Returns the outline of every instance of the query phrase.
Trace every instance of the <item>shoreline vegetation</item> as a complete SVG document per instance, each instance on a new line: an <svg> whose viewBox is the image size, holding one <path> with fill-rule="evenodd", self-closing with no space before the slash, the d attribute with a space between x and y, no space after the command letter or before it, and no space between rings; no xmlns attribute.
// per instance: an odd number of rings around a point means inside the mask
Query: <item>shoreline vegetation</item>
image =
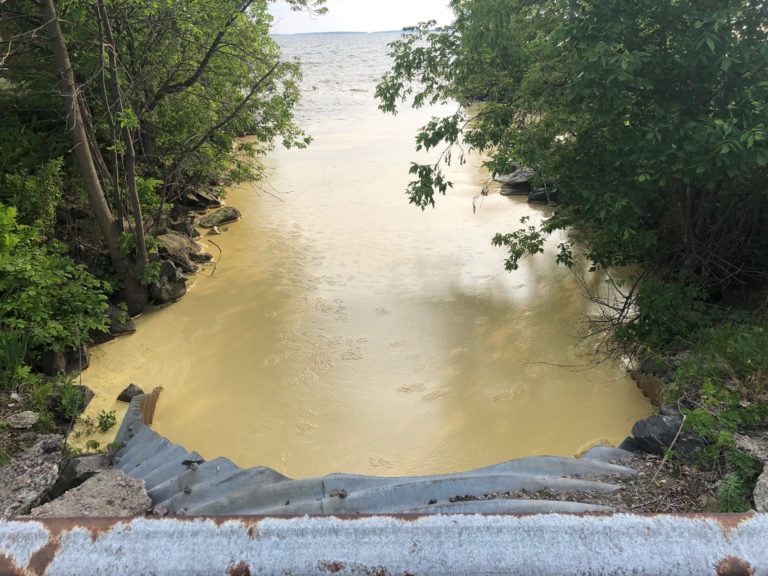
<svg viewBox="0 0 768 576"><path fill-rule="evenodd" d="M462 145L488 154L487 168L496 176L531 165L536 187L557 192L559 207L539 229L523 221L519 230L499 232L493 243L508 248L507 270L515 270L521 258L537 256L549 235L566 228L578 244L561 243L556 263L571 267L586 259L595 271L634 265L640 272L626 283L615 283L617 298L595 298L604 314L591 320L589 333L603 335L607 353L633 356L644 363L636 379L653 386L666 428L627 509L636 512L744 511L755 508L768 456L768 204L768 40L762 7L745 1L681 2L664 10L652 0L642 0L626 10L604 0L581 2L477 0L451 3L457 20L442 29L430 21L410 30L392 45L393 67L376 89L381 109L394 114L404 101L416 107L437 102L482 103L476 116L468 118L463 107L444 119L434 119L417 134L418 147L436 151L436 163L411 165L410 202L424 211L451 187L440 168ZM211 188L260 178L252 159L268 152L275 141L302 148L312 140L292 120L299 98L299 63L283 61L270 33L266 2L172 2L146 5L6 0L0 7L0 264L0 464L6 467L43 434L69 432L88 399L71 374L88 366L88 343L131 329L129 320L151 302L170 302L184 295L186 279L206 258L180 238L195 237L193 212L221 204ZM114 414L104 413L84 426L108 430L117 424ZM294 8L323 13L323 0L293 0ZM244 132L257 137L246 142L236 140Z"/></svg>

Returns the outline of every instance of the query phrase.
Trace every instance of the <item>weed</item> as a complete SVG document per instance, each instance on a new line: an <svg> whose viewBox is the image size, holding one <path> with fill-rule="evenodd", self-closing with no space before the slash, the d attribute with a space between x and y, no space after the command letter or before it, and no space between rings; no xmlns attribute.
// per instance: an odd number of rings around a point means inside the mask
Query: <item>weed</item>
<svg viewBox="0 0 768 576"><path fill-rule="evenodd" d="M46 410L38 413L38 419L36 425L35 424L37 430L42 433L50 432L55 429L55 424L54 419L52 413Z"/></svg>
<svg viewBox="0 0 768 576"><path fill-rule="evenodd" d="M48 411L49 396L53 390L53 383L38 377L32 385L32 387L29 398L29 403L33 410L40 412Z"/></svg>
<svg viewBox="0 0 768 576"><path fill-rule="evenodd" d="M83 399L81 390L75 387L71 379L67 379L61 384L60 389L59 413L64 420L68 422L72 421L80 411Z"/></svg>
<svg viewBox="0 0 768 576"><path fill-rule="evenodd" d="M114 410L107 412L101 410L97 417L98 422L97 426L100 432L104 433L108 431L115 426L117 422L116 416Z"/></svg>
<svg viewBox="0 0 768 576"><path fill-rule="evenodd" d="M747 487L741 477L735 473L729 473L723 480L717 494L718 500L718 512L745 512L751 510L751 487Z"/></svg>
<svg viewBox="0 0 768 576"><path fill-rule="evenodd" d="M87 452L91 451L89 450L93 450L95 451L99 449L100 443L93 439L91 439L85 442L86 453Z"/></svg>
<svg viewBox="0 0 768 576"><path fill-rule="evenodd" d="M7 330L3 326L3 330L0 334L0 379L10 387L17 383L19 371L23 366L27 351L29 338L28 334L20 333L15 330Z"/></svg>
<svg viewBox="0 0 768 576"><path fill-rule="evenodd" d="M95 426L90 416L86 416L85 418L81 419L81 421L85 429L85 433L88 435L92 434L94 432Z"/></svg>

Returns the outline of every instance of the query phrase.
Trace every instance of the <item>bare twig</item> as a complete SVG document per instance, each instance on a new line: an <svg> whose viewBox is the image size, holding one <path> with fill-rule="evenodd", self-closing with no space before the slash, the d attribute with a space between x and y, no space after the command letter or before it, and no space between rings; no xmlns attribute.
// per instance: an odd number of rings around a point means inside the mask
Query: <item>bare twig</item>
<svg viewBox="0 0 768 576"><path fill-rule="evenodd" d="M668 448L665 452L664 456L659 466L651 480L650 483L654 483L657 477L667 460L670 452L672 450L682 431L686 420L688 415L683 415L683 419L675 437L672 442Z"/></svg>

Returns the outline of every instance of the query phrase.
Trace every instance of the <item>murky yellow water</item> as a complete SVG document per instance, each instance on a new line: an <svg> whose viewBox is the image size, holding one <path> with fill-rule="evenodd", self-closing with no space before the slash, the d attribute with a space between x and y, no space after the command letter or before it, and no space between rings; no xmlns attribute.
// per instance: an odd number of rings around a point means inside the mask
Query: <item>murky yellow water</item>
<svg viewBox="0 0 768 576"><path fill-rule="evenodd" d="M180 303L147 313L137 321L138 333L100 347L82 381L100 395L89 409L92 419L101 410L125 410L111 400L131 381L147 390L163 385L154 427L160 433L207 458L226 456L241 466L265 465L296 478L339 472L391 475L453 472L534 454L572 455L596 443L620 443L636 419L649 413L651 408L621 368L605 364L590 367L578 346L575 324L588 307L573 276L544 255L528 260L512 275L503 271L503 251L489 245L494 232L512 230L521 216L546 217L549 211L492 191L473 215L472 200L487 177L475 156L465 166L449 168L456 187L432 209L423 213L406 203L407 163L414 158L411 134L422 118L407 114L396 118L378 117L373 124L339 123L313 130L316 141L307 151L277 151L269 161L269 179L259 187L248 186L231 190L226 201L242 210L245 218L222 236L209 237L222 249L209 245L219 264L212 278L199 274L190 293Z"/></svg>

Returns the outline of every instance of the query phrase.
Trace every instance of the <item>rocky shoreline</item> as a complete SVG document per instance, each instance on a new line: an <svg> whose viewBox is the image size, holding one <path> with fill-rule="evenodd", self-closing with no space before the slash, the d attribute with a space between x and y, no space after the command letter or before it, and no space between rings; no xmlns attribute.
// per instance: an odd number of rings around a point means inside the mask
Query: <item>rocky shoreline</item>
<svg viewBox="0 0 768 576"><path fill-rule="evenodd" d="M151 504L142 483L110 468L114 449L105 453L71 455L63 435L38 433L35 429L40 417L38 413L25 408L28 400L17 392L3 393L0 398L0 453L7 461L0 461L0 518L28 515L43 517L68 516L131 516L145 513ZM158 272L149 287L150 301L157 306L177 301L187 293L187 275L197 274L201 266L215 259L195 240L201 236L198 227L208 229L210 234L220 234L229 229L225 226L241 219L241 212L233 207L224 205L219 194L212 191L190 191L157 225L158 250L150 256ZM88 368L90 361L90 347L82 343L80 350L70 354L50 353L44 358L42 370L49 377L77 373ZM97 345L136 331L135 323L117 305L109 304L110 325L108 332L92 334L93 342ZM83 386L76 386L82 395L79 410L83 411L93 397L93 392ZM129 387L117 400L128 402L143 391Z"/></svg>
<svg viewBox="0 0 768 576"><path fill-rule="evenodd" d="M153 509L143 481L132 478L113 468L116 447L105 453L71 455L66 452L64 436L35 434L31 430L36 421L34 413L22 410L23 400L11 396L0 397L0 417L8 429L0 429L0 435L12 435L28 448L0 470L0 518L27 515L36 517L75 516L132 516L152 513ZM680 512L713 511L717 479L684 460L706 445L704 439L684 429L684 417L677 407L660 405L665 381L672 377L671 366L646 363L631 376L660 412L635 423L631 435L618 447L635 455L624 464L638 471L636 475L621 478L619 490L606 493L578 492L561 492L556 497L562 501L588 503L631 512ZM198 225L215 235L227 230L226 225L240 219L242 214L235 208L224 205L216 193L196 192L187 194L182 205L175 206L160 228L160 246L153 258L160 272L149 288L154 304L162 305L180 299L187 291L187 275L196 274L202 265L212 261L214 257L204 252L195 238L199 237ZM738 446L762 462L763 470L754 491L753 499L756 511L768 513L768 435L764 431L748 435L737 435ZM525 168L495 179L502 184L501 194L527 194L530 202L541 201L541 188L534 189L532 182L546 182L535 169ZM515 491L477 495L455 495L453 502L488 499L551 500L552 492L547 488L537 491ZM84 345L77 358L66 357L54 358L47 367L54 372L88 367L89 351ZM116 307L112 307L110 338L135 331L135 325ZM545 203L556 202L556 191L544 187ZM142 390L126 390L119 400L129 402ZM684 459L673 466L668 460L670 448Z"/></svg>

